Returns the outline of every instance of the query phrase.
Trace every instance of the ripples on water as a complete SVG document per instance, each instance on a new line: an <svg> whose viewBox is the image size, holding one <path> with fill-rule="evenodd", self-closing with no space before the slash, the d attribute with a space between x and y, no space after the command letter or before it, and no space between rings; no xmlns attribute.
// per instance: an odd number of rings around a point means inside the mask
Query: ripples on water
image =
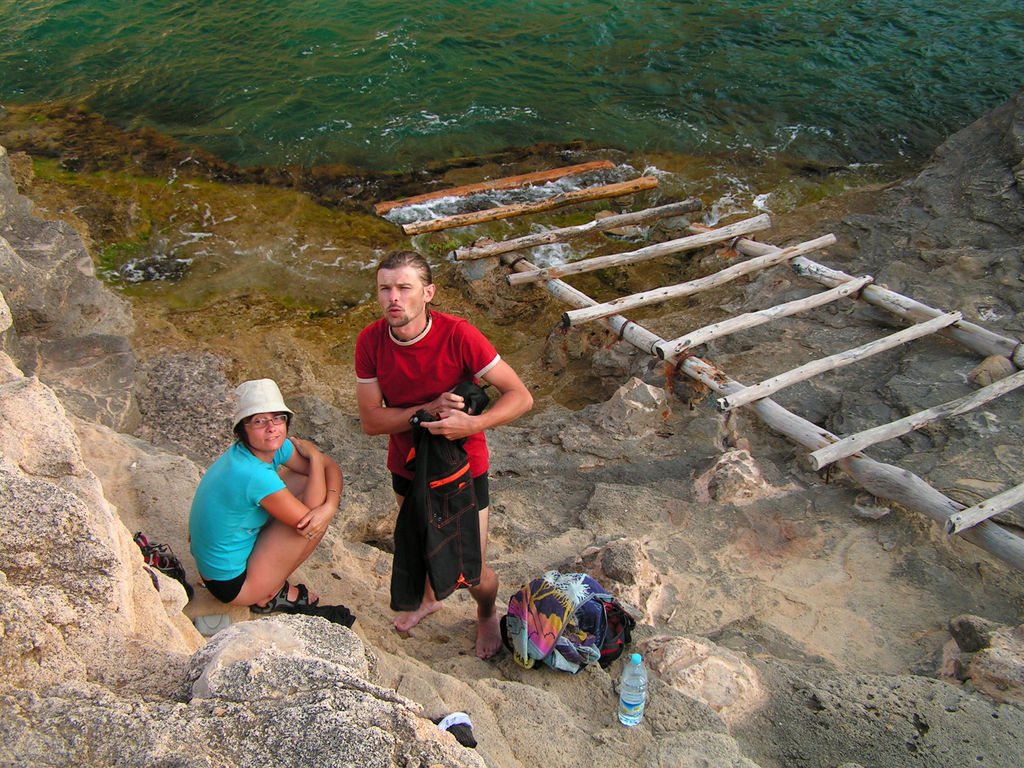
<svg viewBox="0 0 1024 768"><path fill-rule="evenodd" d="M432 160L542 142L588 141L629 150L703 154L741 150L788 153L830 163L879 162L928 153L943 137L1009 96L1024 83L1024 2L1012 0L970 4L945 0L878 0L857 3L714 0L707 2L581 2L477 0L322 2L315 0L233 3L189 0L0 0L0 100L78 99L127 128L146 124L242 165L340 162L373 169L412 168Z"/></svg>

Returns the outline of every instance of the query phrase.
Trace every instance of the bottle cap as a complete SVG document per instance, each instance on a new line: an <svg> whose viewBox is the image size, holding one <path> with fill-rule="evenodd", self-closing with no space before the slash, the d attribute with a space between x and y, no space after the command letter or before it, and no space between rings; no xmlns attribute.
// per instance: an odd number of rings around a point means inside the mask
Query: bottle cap
<svg viewBox="0 0 1024 768"><path fill-rule="evenodd" d="M631 662L636 665L641 664L642 660L641 654L637 653L633 653L631 657Z"/></svg>

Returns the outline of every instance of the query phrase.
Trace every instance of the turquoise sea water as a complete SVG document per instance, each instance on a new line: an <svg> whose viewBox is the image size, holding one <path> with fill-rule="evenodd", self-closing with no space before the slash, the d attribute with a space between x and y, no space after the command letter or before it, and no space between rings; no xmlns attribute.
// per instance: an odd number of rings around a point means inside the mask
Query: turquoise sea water
<svg viewBox="0 0 1024 768"><path fill-rule="evenodd" d="M563 2L556 0L400 0L229 2L222 0L0 0L0 102L81 101L125 128L147 125L243 165L341 162L372 169L409 169L428 161L541 142L587 141L633 151L668 151L701 154L747 150L794 155L831 163L887 162L924 156L943 138L1024 86L1024 1L1004 0L968 3L945 0L872 0L861 2L758 0Z"/></svg>

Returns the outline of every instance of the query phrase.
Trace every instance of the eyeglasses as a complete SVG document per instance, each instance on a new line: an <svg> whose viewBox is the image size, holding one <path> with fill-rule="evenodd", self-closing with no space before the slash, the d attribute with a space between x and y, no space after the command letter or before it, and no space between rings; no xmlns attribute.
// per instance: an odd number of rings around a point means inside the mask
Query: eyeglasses
<svg viewBox="0 0 1024 768"><path fill-rule="evenodd" d="M246 424L258 429L263 429L272 423L276 425L286 424L287 418L286 414L276 414L270 417L263 417L251 418Z"/></svg>

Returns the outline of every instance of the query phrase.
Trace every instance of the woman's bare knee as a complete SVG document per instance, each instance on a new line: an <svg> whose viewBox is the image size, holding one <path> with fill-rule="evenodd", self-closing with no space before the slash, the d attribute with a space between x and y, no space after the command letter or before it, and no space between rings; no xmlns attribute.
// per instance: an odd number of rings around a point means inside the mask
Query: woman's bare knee
<svg viewBox="0 0 1024 768"><path fill-rule="evenodd" d="M278 473L284 483L291 494L297 498L302 500L308 479L307 476L291 470L287 467L283 466L279 468Z"/></svg>

